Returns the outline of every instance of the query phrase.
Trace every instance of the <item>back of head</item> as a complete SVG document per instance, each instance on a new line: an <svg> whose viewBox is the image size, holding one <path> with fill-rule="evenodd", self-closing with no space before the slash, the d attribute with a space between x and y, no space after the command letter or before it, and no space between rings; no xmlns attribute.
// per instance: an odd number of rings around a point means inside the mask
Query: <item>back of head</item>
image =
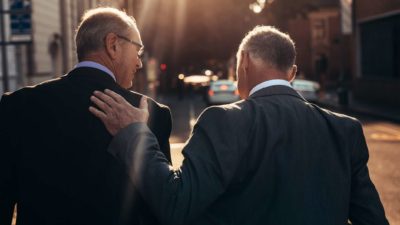
<svg viewBox="0 0 400 225"><path fill-rule="evenodd" d="M243 50L249 52L250 57L257 59L261 61L266 65L271 66L278 70L285 72L291 68L294 65L296 57L295 45L292 39L286 34L271 26L257 26L247 34L240 44L238 54Z"/></svg>
<svg viewBox="0 0 400 225"><path fill-rule="evenodd" d="M120 10L114 8L106 7L101 7L99 8L91 9L84 13L80 24L78 27L75 38L76 45L77 51L78 61L82 61L85 56L89 53L97 51L104 47L104 39L108 33L113 33L126 36L130 29L136 29L136 23L133 17L129 16L124 12Z"/></svg>

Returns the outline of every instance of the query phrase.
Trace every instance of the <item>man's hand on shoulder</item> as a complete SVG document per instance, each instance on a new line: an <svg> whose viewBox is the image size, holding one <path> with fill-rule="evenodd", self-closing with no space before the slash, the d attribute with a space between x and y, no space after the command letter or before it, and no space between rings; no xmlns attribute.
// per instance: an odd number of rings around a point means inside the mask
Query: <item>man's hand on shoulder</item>
<svg viewBox="0 0 400 225"><path fill-rule="evenodd" d="M140 102L139 108L134 107L121 96L113 91L107 89L103 92L97 91L96 90L90 99L98 108L94 107L89 107L89 111L101 120L104 124L106 128L113 136L118 133L118 131L132 123L140 122L147 123L149 116L148 106L147 102L147 98L143 96Z"/></svg>

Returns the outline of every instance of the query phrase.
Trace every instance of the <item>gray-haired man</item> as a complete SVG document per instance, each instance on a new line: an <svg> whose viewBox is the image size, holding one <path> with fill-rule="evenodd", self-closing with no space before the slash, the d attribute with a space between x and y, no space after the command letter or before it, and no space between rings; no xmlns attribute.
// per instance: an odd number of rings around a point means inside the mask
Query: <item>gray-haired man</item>
<svg viewBox="0 0 400 225"><path fill-rule="evenodd" d="M86 12L76 34L77 53L79 62L73 70L63 77L43 83L34 87L27 87L2 97L0 108L0 225L10 224L14 205L17 204L17 224L53 225L90 224L100 225L123 224L153 224L158 222L146 206L121 165L106 151L112 137L100 121L89 112L90 102L89 98L94 90L110 89L122 95L130 104L138 106L142 95L127 90L132 84L132 80L136 71L141 68L142 63L139 57L143 47L139 32L134 19L122 11L112 8L98 8ZM169 137L171 129L171 120L169 108L149 100L150 113L149 128L154 132L164 154L169 158Z"/></svg>
<svg viewBox="0 0 400 225"><path fill-rule="evenodd" d="M364 138L361 125L356 119L331 112L309 103L292 88L289 83L296 75L294 43L289 36L272 27L262 26L254 28L243 40L238 51L237 75L240 94L244 100L232 104L207 108L200 116L186 145L183 150L184 160L180 170L172 170L159 148L157 141L145 124L146 116L136 119L120 113L127 110L136 115L146 115L145 108L137 109L125 104L115 93L109 92L95 94L101 99L109 104L111 108L102 108L103 112L95 112L108 129L113 129L115 118L108 116L117 114L120 127L136 122L121 130L115 137L108 151L124 163L132 179L147 202L151 206L162 223L174 225L181 224L224 224L327 225L347 224L348 220L355 224L383 225L388 224L377 192L369 177L367 166L368 151Z"/></svg>

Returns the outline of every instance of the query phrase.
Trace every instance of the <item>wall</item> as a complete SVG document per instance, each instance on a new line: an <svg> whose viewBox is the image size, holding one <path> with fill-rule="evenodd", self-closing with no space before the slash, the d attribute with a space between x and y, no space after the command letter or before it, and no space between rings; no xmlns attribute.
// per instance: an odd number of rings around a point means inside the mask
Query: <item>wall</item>
<svg viewBox="0 0 400 225"><path fill-rule="evenodd" d="M311 60L311 36L310 23L308 19L303 17L298 17L289 21L288 22L288 26L289 34L294 41L295 42L297 54L296 61L297 67L298 65L299 72L304 74L305 78L310 79L316 79L313 70Z"/></svg>
<svg viewBox="0 0 400 225"><path fill-rule="evenodd" d="M381 0L377 1L361 0L355 2L355 20L356 30L354 42L355 61L354 70L356 71L353 89L354 96L359 100L373 104L385 105L396 107L400 107L400 98L397 97L400 89L400 71L399 62L394 62L399 60L400 48L392 47L400 43L400 0Z"/></svg>
<svg viewBox="0 0 400 225"><path fill-rule="evenodd" d="M36 0L32 2L33 40L33 44L34 64L35 66L34 71L35 75L48 75L51 71L51 58L48 52L48 45L51 40L53 33L61 34L60 14L59 1ZM58 51L61 52L61 46ZM61 73L60 69L58 72Z"/></svg>
<svg viewBox="0 0 400 225"><path fill-rule="evenodd" d="M355 0L355 10L356 16L358 21L368 19L368 18L389 12L393 11L400 10L400 1L398 0Z"/></svg>

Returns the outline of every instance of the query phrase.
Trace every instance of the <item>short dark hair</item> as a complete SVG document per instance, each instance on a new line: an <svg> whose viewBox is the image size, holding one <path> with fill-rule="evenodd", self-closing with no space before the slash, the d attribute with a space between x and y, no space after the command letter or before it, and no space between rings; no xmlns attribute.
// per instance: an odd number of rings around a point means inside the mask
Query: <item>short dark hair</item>
<svg viewBox="0 0 400 225"><path fill-rule="evenodd" d="M248 51L251 56L260 59L265 63L273 66L277 69L281 71L286 71L292 67L295 63L296 55L295 45L293 41L288 34L286 34L271 26L257 26L252 30L248 33L242 41L239 48L238 55L243 50Z"/></svg>

